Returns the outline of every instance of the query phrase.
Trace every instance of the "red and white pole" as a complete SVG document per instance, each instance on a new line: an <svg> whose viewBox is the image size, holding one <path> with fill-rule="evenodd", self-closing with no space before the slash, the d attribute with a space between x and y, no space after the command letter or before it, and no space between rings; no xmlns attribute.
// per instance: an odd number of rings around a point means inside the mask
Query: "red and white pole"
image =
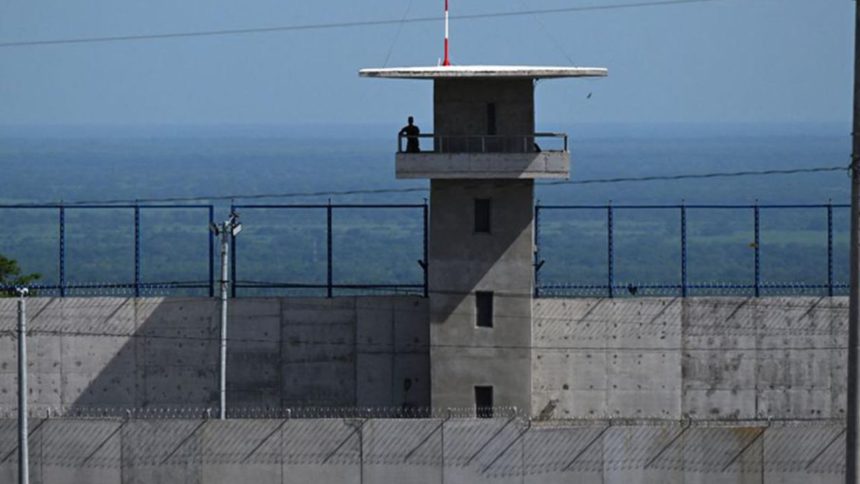
<svg viewBox="0 0 860 484"><path fill-rule="evenodd" d="M445 0L445 26L444 49L444 57L443 66L449 66L451 65L449 57L449 19L448 4L448 0Z"/></svg>

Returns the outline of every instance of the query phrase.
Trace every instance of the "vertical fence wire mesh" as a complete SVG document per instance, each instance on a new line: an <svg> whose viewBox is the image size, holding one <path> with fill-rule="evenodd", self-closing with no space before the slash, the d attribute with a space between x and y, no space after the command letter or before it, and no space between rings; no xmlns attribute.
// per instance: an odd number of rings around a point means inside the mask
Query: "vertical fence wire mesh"
<svg viewBox="0 0 860 484"><path fill-rule="evenodd" d="M265 216L270 219L270 229L284 226L285 222L277 218L279 214L303 214L306 220L294 219L293 223L308 225L313 220L314 213L322 213L322 223L319 228L323 257L316 265L322 270L320 278L305 270L298 274L288 261L296 263L295 258L283 260L284 267L281 274L269 274L268 278L255 275L253 269L242 269L233 286L242 289L241 294L279 294L330 297L367 294L375 295L400 294L429 296L429 268L429 207L426 202L422 204L355 204L289 205L271 204L235 205L245 216L245 226L251 230L264 230L266 225ZM267 234L256 232L241 235L246 238L243 246L248 248L256 236L257 251L264 249L261 240L302 242L295 237L279 235L276 229ZM303 254L306 259L316 252L312 234L317 228L307 228L304 242L309 247L282 246L281 254ZM236 265L258 267L261 255L250 253L241 257L234 256L232 263Z"/></svg>
<svg viewBox="0 0 860 484"><path fill-rule="evenodd" d="M33 415L30 435L32 460L54 469L121 469L122 473L142 479L154 470L171 469L178 481L196 481L195 474L212 465L235 470L258 470L270 465L288 471L294 467L306 477L348 473L361 482L375 482L410 475L424 482L469 482L503 479L588 480L619 482L648 478L665 482L688 479L757 481L764 475L777 479L835 482L844 472L844 422L715 422L559 421L543 422L514 417L479 419L439 415L410 418L393 418L367 413L297 417L286 414L250 412L221 421L189 408L169 412L131 413L126 415L49 417ZM17 448L6 445L0 460L13 461ZM0 419L0 429L10 432L15 424L13 419ZM66 473L62 482L86 482Z"/></svg>
<svg viewBox="0 0 860 484"><path fill-rule="evenodd" d="M541 296L596 296L613 297L643 295L747 295L757 297L768 295L841 295L847 288L842 267L836 268L837 242L834 209L847 209L848 205L824 204L765 205L757 204L749 205L537 205L535 211L536 232L535 265L535 294ZM680 251L676 280L646 280L629 272L649 272L645 266L630 270L619 259L619 244L624 242L627 252L631 249L623 230L618 228L618 212L630 210L642 217L649 211L677 211L681 222L677 233ZM570 265L570 259L553 254L544 255L544 244L558 244L545 236L545 231L567 240L572 234L562 231L565 225L576 230L584 230L575 216L561 222L544 218L544 212L554 211L586 214L595 210L605 210L606 270L605 283L601 284L577 278L577 271ZM823 264L813 267L799 267L791 253L801 250L821 250ZM823 210L819 213L826 216L826 229L819 232L826 240L826 246L813 240L817 216L804 214L808 209ZM727 214L752 211L748 242L744 242L742 226ZM777 218L790 227L764 230L763 222ZM691 229L690 223L702 220L706 212L712 212L707 230L698 227ZM653 248L646 242L633 245L645 253ZM739 272L732 274L729 267L739 270L747 266L750 274L745 277ZM752 250L748 260L743 258L742 251L747 244ZM651 237L654 244L667 234L653 233ZM768 235L768 246L777 249L769 252L763 245L764 235ZM713 270L713 276L702 276L703 268ZM797 270L792 274L785 269L796 266ZM774 268L779 268L779 277L774 279ZM599 253L594 253L591 260L599 260ZM547 261L541 273L538 264L542 264ZM695 253L691 263L691 246ZM765 210L771 216L762 215Z"/></svg>
<svg viewBox="0 0 860 484"><path fill-rule="evenodd" d="M37 204L11 205L0 205L0 216L13 212L55 211L57 232L56 259L49 255L29 255L31 263L33 257L54 260L56 270L42 275L45 279L39 279L29 284L33 295L55 296L135 296L173 294L193 294L199 289L208 289L211 285L211 262L203 267L210 267L208 275L149 280L144 275L144 225L141 214L145 211L181 210L193 213L200 209L212 210L212 205L95 205ZM4 250L5 255L15 259L16 251L33 252L19 243ZM115 223L124 218L123 213L129 214L131 219L130 230L126 231ZM108 252L100 255L95 251L100 245L108 248ZM16 235L14 230L5 232L11 236ZM41 241L45 235L35 235ZM98 229L104 229L105 233L100 234ZM82 263L87 269L81 272ZM101 218L90 214L100 214Z"/></svg>
<svg viewBox="0 0 860 484"><path fill-rule="evenodd" d="M845 294L842 213L848 206L829 203L818 205L540 205L534 207L534 296L585 296L628 297L632 295L751 295L818 294L832 296ZM237 259L253 256L255 252L239 254L236 236L231 239L231 296L239 295L238 289L270 288L288 293L292 290L309 292L318 289L326 296L366 293L413 294L428 296L428 266L429 208L426 203L412 205L232 205L230 209L320 209L324 212L325 276L321 284L293 284L289 282L255 280L254 270L239 271ZM3 210L53 210L57 215L57 238L55 283L45 283L39 289L43 295L144 295L184 293L192 289L207 289L210 296L214 295L215 269L215 239L211 234L202 253L208 253L207 279L183 277L171 280L147 281L145 258L151 241L148 234L157 228L142 220L142 212L161 209L207 210L208 223L215 222L213 205L143 205L95 206L59 205L0 205ZM334 219L341 209L386 210L395 208L420 210L416 253L421 272L415 274L416 281L339 281L339 274L353 262L338 266L336 258L349 256L352 240L334 233L345 230ZM133 214L133 274L129 281L115 280L112 271L101 281L82 282L76 273L78 262L69 267L68 212L99 210L130 210ZM676 211L680 217L679 239L680 259L675 280L643 280L628 263L630 246L627 229L617 227L618 210L647 216L647 210ZM579 269L566 268L571 259L544 252L546 244L563 245L566 252L584 252L587 248L565 243L568 236L562 227L567 223L576 231L586 228L577 217L561 221L543 217L550 211L581 213L595 210L604 212L606 272L602 281L583 279ZM733 248L742 243L743 235L736 226L725 226L722 236L690 227L709 212L719 213L752 211L751 261L747 262L751 278L733 277L721 280L719 274L709 277L706 271L715 268L715 258L739 268L745 265L738 249L720 256L716 251L702 261L702 252L722 239ZM799 268L794 279L781 267L775 280L773 267L794 265L788 251L801 250L821 250L818 278L811 267ZM826 229L819 240L826 240L826 248L809 240L822 224L814 215L790 215L813 208L826 217ZM775 217L789 225L774 232L762 225ZM291 251L292 246L268 247L268 250ZM72 259L78 258L81 249L73 249ZM80 234L76 233L74 243L80 246ZM647 243L639 243L643 250L648 250ZM652 237L669 237L655 232ZM720 229L720 221L710 223Z"/></svg>

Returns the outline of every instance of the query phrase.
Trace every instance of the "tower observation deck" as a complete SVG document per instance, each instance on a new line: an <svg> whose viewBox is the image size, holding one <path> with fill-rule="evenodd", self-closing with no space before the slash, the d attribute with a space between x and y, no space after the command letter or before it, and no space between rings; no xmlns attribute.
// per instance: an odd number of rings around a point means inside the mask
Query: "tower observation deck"
<svg viewBox="0 0 860 484"><path fill-rule="evenodd" d="M531 413L532 301L534 290L534 179L568 179L570 171L568 134L535 132L534 90L537 79L604 77L607 69L584 67L490 66L444 66L362 69L359 75L370 78L433 80L434 95L434 133L418 135L417 141L401 134L394 162L397 179L430 178L430 213L428 257L431 404L437 408L475 408L476 415L485 417L492 406L510 406Z"/></svg>
<svg viewBox="0 0 860 484"><path fill-rule="evenodd" d="M399 138L396 159L396 176L403 179L416 178L457 178L484 179L513 178L534 179L538 178L565 179L569 177L570 159L567 133L535 133L534 104L534 80L545 79L607 76L607 69L582 67L506 66L440 66L372 69L361 69L360 76L376 78L434 80L434 133L419 135L420 151L407 153L404 149L405 136Z"/></svg>

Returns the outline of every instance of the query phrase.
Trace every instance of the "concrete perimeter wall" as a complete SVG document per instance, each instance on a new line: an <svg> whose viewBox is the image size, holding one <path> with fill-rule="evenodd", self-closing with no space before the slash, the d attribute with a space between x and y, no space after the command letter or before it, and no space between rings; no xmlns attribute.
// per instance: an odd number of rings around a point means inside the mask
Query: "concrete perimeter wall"
<svg viewBox="0 0 860 484"><path fill-rule="evenodd" d="M844 431L841 423L823 422L788 424L625 423L593 422L586 423L536 422L503 419L235 420L81 420L63 418L34 421L30 441L31 482L35 484L231 484L239 482L260 484L411 483L441 484L510 483L604 483L836 484L844 481ZM0 482L16 482L17 455L14 419L0 419Z"/></svg>
<svg viewBox="0 0 860 484"><path fill-rule="evenodd" d="M788 298L714 298L558 299L536 299L534 309L532 369L532 412L546 418L593 418L600 417L724 419L844 419L846 395L847 298L792 297Z"/></svg>
<svg viewBox="0 0 860 484"><path fill-rule="evenodd" d="M416 297L350 297L331 299L280 298L244 298L231 300L228 351L228 405L249 407L429 405L429 373L427 300ZM28 345L31 409L39 414L49 409L60 413L70 407L122 407L126 408L218 406L219 302L206 298L34 298L28 300L29 332ZM17 408L16 300L0 298L0 410L9 414Z"/></svg>
<svg viewBox="0 0 860 484"><path fill-rule="evenodd" d="M731 419L844 419L847 300L843 298L792 298L725 298L539 299L534 302L531 357L532 416L542 419L594 418ZM269 298L232 300L228 349L228 396L230 407L365 406L430 405L429 318L428 300L415 297L358 297L327 299ZM29 338L30 400L34 412L79 407L115 407L132 408L217 406L218 356L218 305L213 299L113 298L35 298L28 301L31 334ZM0 298L0 414L14 414L16 404L15 300Z"/></svg>

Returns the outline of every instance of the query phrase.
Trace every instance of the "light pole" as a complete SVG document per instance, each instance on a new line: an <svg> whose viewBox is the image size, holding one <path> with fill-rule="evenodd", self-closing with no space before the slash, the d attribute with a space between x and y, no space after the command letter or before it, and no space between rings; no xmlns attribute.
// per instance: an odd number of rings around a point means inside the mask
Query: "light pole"
<svg viewBox="0 0 860 484"><path fill-rule="evenodd" d="M853 103L852 155L851 162L851 217L850 250L850 275L847 380L847 393L846 466L845 483L850 484L857 484L860 477L858 462L860 431L860 391L858 384L860 380L860 74L860 7L855 3L855 35Z"/></svg>
<svg viewBox="0 0 860 484"><path fill-rule="evenodd" d="M221 321L220 338L220 419L224 420L226 416L226 382L227 350L227 325L228 303L228 266L230 238L238 235L241 231L242 227L237 213L231 212L227 220L220 224L210 223L210 229L215 235L221 237L221 271L220 288L221 308L220 317Z"/></svg>
<svg viewBox="0 0 860 484"><path fill-rule="evenodd" d="M18 442L19 458L18 462L19 472L19 484L29 484L28 447L28 401L27 394L28 390L27 375L26 327L26 297L29 292L28 288L16 288L18 299L18 396Z"/></svg>

